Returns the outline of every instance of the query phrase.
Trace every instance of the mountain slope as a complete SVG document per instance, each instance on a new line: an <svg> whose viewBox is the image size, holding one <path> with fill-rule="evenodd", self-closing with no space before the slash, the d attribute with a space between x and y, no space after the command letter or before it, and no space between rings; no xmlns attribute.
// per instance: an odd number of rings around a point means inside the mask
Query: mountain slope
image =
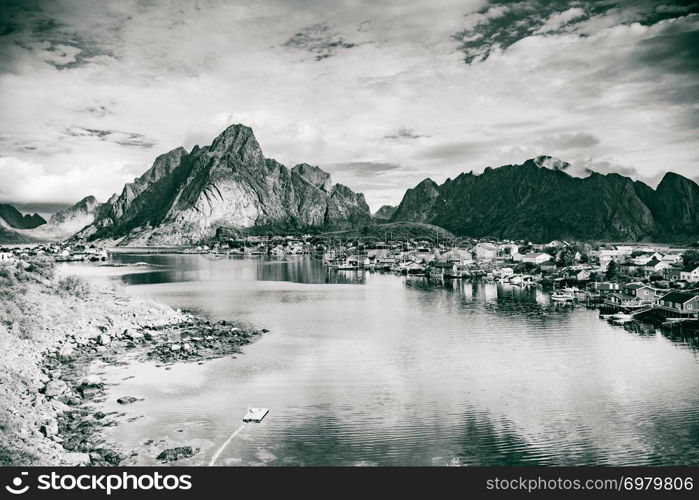
<svg viewBox="0 0 699 500"><path fill-rule="evenodd" d="M17 229L32 229L46 223L46 220L37 214L29 215L30 214L23 215L13 206L6 204L0 204L0 219L3 219L9 227Z"/></svg>
<svg viewBox="0 0 699 500"><path fill-rule="evenodd" d="M676 174L667 174L656 190L642 183L617 174L602 175L595 173L585 178L570 177L562 168L549 168L552 159L547 156L525 161L523 165L508 165L494 169L489 167L481 175L463 174L438 186L428 178L406 194L391 221L426 222L440 226L458 235L475 237L492 236L547 241L555 239L600 239L686 241L697 238L699 234L699 187L692 181Z"/></svg>
<svg viewBox="0 0 699 500"><path fill-rule="evenodd" d="M100 217L75 236L82 239L112 240L121 245L179 245L195 243L214 236L218 228L237 229L264 226L280 229L339 229L352 227L370 220L370 213L364 197L339 184L332 185L329 174L316 167L302 164L290 169L272 159L266 159L250 128L242 125L231 125L208 146L194 148L191 152L178 148L158 157L150 169L102 207Z"/></svg>
<svg viewBox="0 0 699 500"><path fill-rule="evenodd" d="M373 217L382 221L386 221L390 220L393 216L395 212L397 207L389 205L382 205L376 212L372 214L372 218Z"/></svg>

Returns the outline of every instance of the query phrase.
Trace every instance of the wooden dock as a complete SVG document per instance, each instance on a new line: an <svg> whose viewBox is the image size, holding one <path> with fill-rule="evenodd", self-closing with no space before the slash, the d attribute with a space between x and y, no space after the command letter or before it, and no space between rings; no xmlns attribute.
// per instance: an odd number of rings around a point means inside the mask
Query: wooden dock
<svg viewBox="0 0 699 500"><path fill-rule="evenodd" d="M269 413L269 409L265 408L255 408L249 407L247 413L243 418L243 422L253 422L257 423L261 422L268 413Z"/></svg>

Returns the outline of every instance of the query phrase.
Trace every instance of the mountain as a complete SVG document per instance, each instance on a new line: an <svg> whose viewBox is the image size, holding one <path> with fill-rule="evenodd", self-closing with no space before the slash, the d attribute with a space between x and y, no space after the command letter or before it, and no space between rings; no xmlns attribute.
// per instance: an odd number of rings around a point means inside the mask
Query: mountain
<svg viewBox="0 0 699 500"><path fill-rule="evenodd" d="M97 201L95 197L90 195L84 198L71 207L60 211L51 216L48 224L71 235L88 225L94 222L103 204Z"/></svg>
<svg viewBox="0 0 699 500"><path fill-rule="evenodd" d="M699 185L675 173L667 173L656 189L622 175L593 173L587 178L572 177L566 173L564 164L549 157L538 157L517 165L508 165L497 168L486 168L482 174L464 173L439 185L428 179L408 190L391 220L395 222L402 221L425 222L440 226L460 236L484 237L489 236L546 241L558 239L649 240L681 242L695 240L699 234Z"/></svg>
<svg viewBox="0 0 699 500"><path fill-rule="evenodd" d="M387 221L391 219L397 207L389 205L383 205L375 213L371 214L374 219L378 219L383 221Z"/></svg>
<svg viewBox="0 0 699 500"><path fill-rule="evenodd" d="M36 213L32 215L23 215L13 206L6 204L0 204L0 219L3 219L9 227L17 229L32 229L46 223L46 220Z"/></svg>
<svg viewBox="0 0 699 500"><path fill-rule="evenodd" d="M4 218L0 217L0 244L15 244L34 243L38 240L26 234L26 230L18 229L14 228L7 223Z"/></svg>
<svg viewBox="0 0 699 500"><path fill-rule="evenodd" d="M99 215L94 222L77 233L75 238L111 242L121 245L140 246L193 244L214 236L218 230L235 230L262 226L277 230L326 230L350 228L371 222L369 208L363 196L340 184L333 185L329 174L317 167L302 163L290 169L272 159L265 158L251 128L240 124L228 127L206 147L195 146L190 153L180 147L158 157L151 168L133 182L125 185L121 193L112 197L99 211Z"/></svg>

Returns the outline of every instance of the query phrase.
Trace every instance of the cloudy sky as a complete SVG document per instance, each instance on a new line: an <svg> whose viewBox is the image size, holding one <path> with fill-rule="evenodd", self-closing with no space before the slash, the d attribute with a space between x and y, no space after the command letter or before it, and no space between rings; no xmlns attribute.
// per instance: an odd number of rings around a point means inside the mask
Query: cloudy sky
<svg viewBox="0 0 699 500"><path fill-rule="evenodd" d="M654 184L668 169L696 179L699 174L699 9L690 2L600 1L366 0L347 1L295 0L186 1L0 0L0 201L47 213L92 193L103 200L144 171L158 154L180 146L206 145L231 122L251 125L266 155L290 166L301 162L316 163L332 173L335 180L365 193L371 208L399 202L404 190L428 176L439 182L462 172L521 161L544 153L572 163L573 174L616 171Z"/></svg>

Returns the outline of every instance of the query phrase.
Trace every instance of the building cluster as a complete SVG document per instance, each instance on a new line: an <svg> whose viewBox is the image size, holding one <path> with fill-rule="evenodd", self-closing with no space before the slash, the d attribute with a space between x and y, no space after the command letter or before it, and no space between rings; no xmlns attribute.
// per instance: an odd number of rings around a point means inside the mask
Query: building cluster
<svg viewBox="0 0 699 500"><path fill-rule="evenodd" d="M95 246L89 246L78 244L56 243L46 243L37 245L6 247L0 248L0 262L12 262L25 261L30 258L35 257L48 257L53 259L58 262L89 261L94 262L107 260L108 254L106 249Z"/></svg>

